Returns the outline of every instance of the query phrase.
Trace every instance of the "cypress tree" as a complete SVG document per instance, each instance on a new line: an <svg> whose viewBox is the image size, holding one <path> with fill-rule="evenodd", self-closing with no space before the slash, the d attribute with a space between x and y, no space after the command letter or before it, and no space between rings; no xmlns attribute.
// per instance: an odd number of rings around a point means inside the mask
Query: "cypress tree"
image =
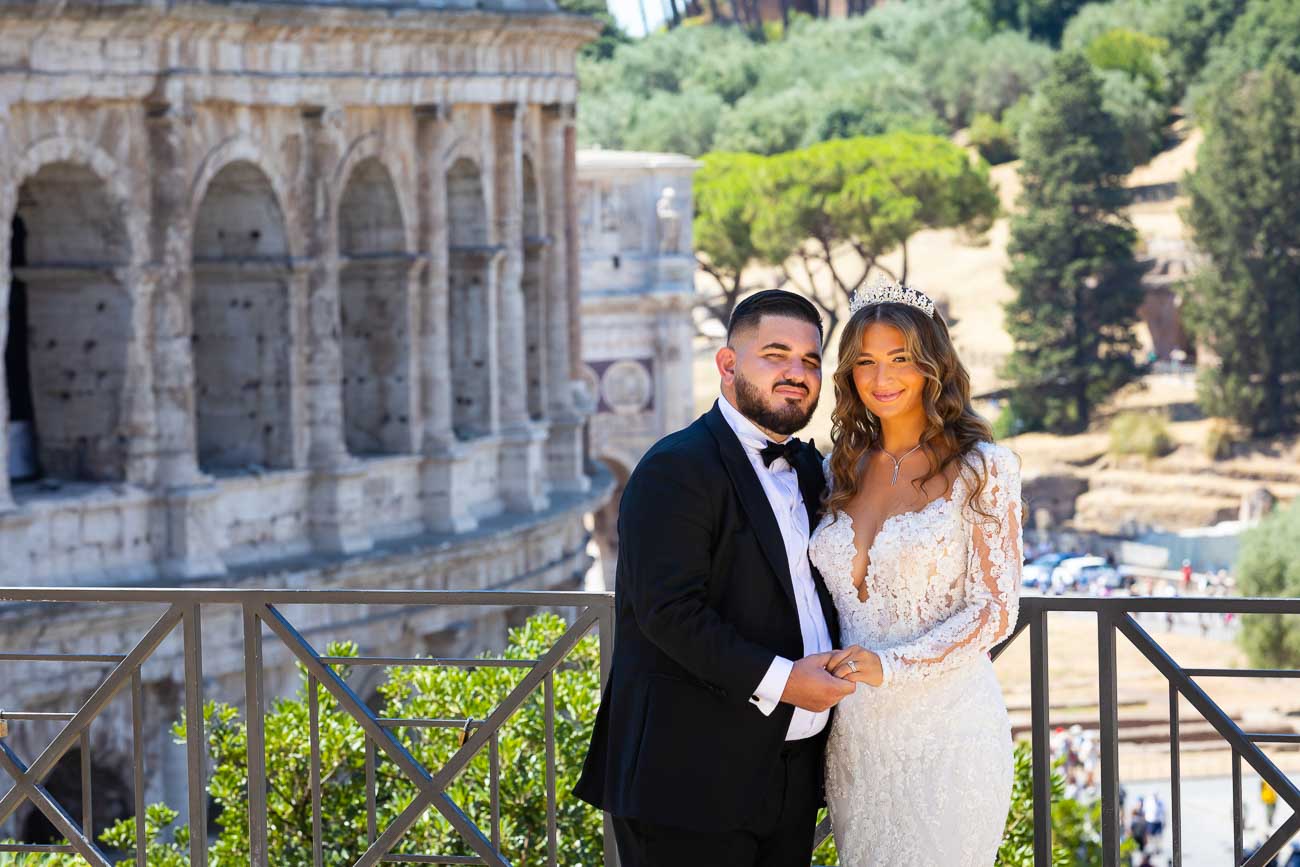
<svg viewBox="0 0 1300 867"><path fill-rule="evenodd" d="M1095 406L1140 374L1133 328L1142 298L1141 271L1133 255L1136 232L1121 211L1130 199L1122 183L1131 166L1117 122L1103 109L1101 81L1083 55L1070 51L1059 56L1036 98L1021 137L1023 191L1018 215L1012 218L1008 280L1017 295L1006 307L1006 326L1016 345L1002 373L1012 385L1011 410L1020 427L1068 433L1086 429Z"/></svg>
<svg viewBox="0 0 1300 867"><path fill-rule="evenodd" d="M1257 435L1294 431L1300 424L1300 119L1295 110L1300 97L1300 76L1276 62L1260 73L1251 73L1212 94L1204 120L1207 135L1198 153L1198 168L1185 181L1191 200L1185 214L1198 247L1209 260L1184 289L1185 316L1201 343L1218 357L1218 363L1203 373L1199 398L1206 413L1230 417Z"/></svg>

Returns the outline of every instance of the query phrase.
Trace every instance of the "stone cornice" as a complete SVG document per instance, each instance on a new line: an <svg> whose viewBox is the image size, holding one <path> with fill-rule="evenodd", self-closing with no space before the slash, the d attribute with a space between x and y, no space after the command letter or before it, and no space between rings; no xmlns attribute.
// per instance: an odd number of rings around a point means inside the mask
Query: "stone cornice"
<svg viewBox="0 0 1300 867"><path fill-rule="evenodd" d="M576 98L576 50L598 32L599 24L585 17L556 12L410 9L369 9L242 4L179 4L168 9L139 6L83 7L71 4L53 16L44 4L23 2L0 4L0 85L10 103L96 98L283 105L302 103L388 105L464 102L572 103Z"/></svg>

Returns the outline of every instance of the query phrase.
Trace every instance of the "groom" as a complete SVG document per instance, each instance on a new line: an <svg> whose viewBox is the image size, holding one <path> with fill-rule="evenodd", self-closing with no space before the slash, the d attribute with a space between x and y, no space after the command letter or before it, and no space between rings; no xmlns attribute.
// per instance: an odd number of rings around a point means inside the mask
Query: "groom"
<svg viewBox="0 0 1300 867"><path fill-rule="evenodd" d="M822 804L823 756L830 708L855 688L824 670L838 639L833 603L806 556L810 532L817 522L824 481L816 448L789 437L807 424L820 395L822 328L817 308L797 294L769 289L737 304L730 320L726 345L716 353L722 396L705 416L652 446L629 479L620 505L614 660L576 795L610 813L623 867L808 867L818 808Z"/></svg>

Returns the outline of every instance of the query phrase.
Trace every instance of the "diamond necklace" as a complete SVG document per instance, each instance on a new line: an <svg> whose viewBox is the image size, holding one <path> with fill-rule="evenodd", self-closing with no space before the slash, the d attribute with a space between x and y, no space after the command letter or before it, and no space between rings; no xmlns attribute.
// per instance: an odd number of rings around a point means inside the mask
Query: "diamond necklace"
<svg viewBox="0 0 1300 867"><path fill-rule="evenodd" d="M896 485L901 465L902 460L906 459L910 454L921 448L924 442L919 442L900 457L896 457L881 446L879 447L881 452L892 460L894 464L893 474L891 480L891 486Z"/></svg>

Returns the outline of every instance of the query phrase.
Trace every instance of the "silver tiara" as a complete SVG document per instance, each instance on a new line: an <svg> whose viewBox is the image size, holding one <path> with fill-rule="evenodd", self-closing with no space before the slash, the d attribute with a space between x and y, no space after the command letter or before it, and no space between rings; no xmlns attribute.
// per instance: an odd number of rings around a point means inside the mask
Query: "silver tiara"
<svg viewBox="0 0 1300 867"><path fill-rule="evenodd" d="M920 310L928 316L934 317L935 305L931 299L919 291L895 282L880 275L865 289L856 290L851 297L849 308L851 316L866 306L887 303L904 304Z"/></svg>

